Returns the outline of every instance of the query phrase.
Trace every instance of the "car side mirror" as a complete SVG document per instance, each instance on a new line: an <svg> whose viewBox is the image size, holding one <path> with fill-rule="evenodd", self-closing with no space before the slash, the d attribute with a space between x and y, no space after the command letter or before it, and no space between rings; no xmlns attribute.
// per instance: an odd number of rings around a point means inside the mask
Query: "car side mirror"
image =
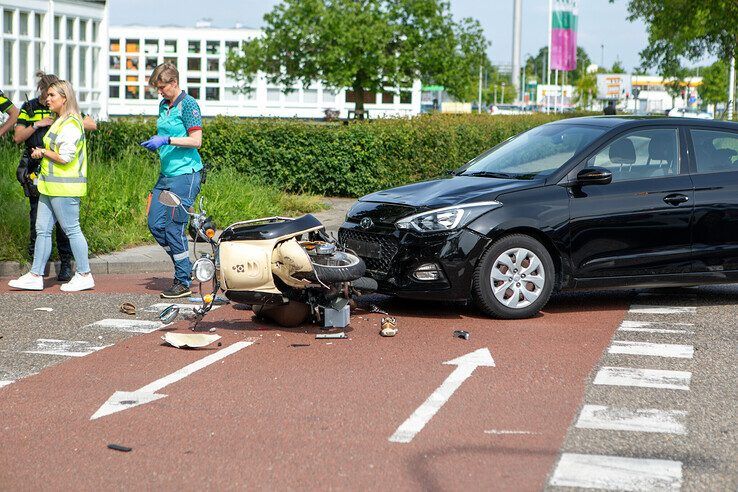
<svg viewBox="0 0 738 492"><path fill-rule="evenodd" d="M607 169L599 167L592 167L590 168L585 168L578 172L576 179L576 185L604 185L612 182L612 173Z"/></svg>

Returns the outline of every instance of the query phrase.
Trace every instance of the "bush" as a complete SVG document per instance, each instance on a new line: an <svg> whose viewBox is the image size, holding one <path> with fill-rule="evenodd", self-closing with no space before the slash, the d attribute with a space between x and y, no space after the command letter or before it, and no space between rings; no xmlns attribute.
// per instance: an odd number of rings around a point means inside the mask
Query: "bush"
<svg viewBox="0 0 738 492"><path fill-rule="evenodd" d="M385 119L345 124L262 119L242 120L230 117L218 117L204 124L203 159L217 170L229 169L290 192L338 196L358 196L382 189L438 176L447 170L457 168L483 151L520 132L565 116L545 114L497 116L469 114L465 115L421 115L411 119ZM115 159L117 155L127 153L155 162L156 156L135 145L155 133L155 121L151 119L128 119L100 124L100 130L90 137L91 153Z"/></svg>

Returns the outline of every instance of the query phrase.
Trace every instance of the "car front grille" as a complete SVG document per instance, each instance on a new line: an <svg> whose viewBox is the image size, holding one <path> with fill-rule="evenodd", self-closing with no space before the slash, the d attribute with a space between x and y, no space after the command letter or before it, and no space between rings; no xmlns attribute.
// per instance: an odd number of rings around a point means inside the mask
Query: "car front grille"
<svg viewBox="0 0 738 492"><path fill-rule="evenodd" d="M381 274L387 274L394 258L398 251L398 241L392 236L384 234L377 234L365 232L361 232L354 229L339 229L339 244L346 244L347 240L360 242L379 247L379 253L376 257L363 255L359 254L365 262L368 270L371 270Z"/></svg>

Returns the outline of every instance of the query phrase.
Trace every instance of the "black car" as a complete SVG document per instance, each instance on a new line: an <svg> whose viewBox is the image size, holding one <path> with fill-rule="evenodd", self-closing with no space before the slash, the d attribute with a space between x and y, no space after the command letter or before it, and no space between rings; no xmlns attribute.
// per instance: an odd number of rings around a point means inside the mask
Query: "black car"
<svg viewBox="0 0 738 492"><path fill-rule="evenodd" d="M448 177L399 187L363 196L349 211L339 233L339 240L365 260L369 275L378 281L380 292L411 298L445 300L473 300L485 314L503 318L532 317L545 305L554 290L569 289L659 287L738 282L738 124L708 120L622 117L590 117L569 119L543 125L511 138L474 159Z"/></svg>

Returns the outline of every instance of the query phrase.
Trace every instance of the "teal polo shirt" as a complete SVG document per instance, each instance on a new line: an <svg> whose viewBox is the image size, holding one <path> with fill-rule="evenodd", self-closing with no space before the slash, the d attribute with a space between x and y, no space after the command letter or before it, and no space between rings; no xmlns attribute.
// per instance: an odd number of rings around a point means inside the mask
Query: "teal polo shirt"
<svg viewBox="0 0 738 492"><path fill-rule="evenodd" d="M186 137L193 131L202 129L202 120L199 106L195 99L182 91L171 105L169 100L164 100L160 103L157 124L157 131L158 135L173 137ZM172 145L164 145L158 149L161 162L161 172L164 176L171 177L200 171L203 167L201 158L197 149L181 147Z"/></svg>

